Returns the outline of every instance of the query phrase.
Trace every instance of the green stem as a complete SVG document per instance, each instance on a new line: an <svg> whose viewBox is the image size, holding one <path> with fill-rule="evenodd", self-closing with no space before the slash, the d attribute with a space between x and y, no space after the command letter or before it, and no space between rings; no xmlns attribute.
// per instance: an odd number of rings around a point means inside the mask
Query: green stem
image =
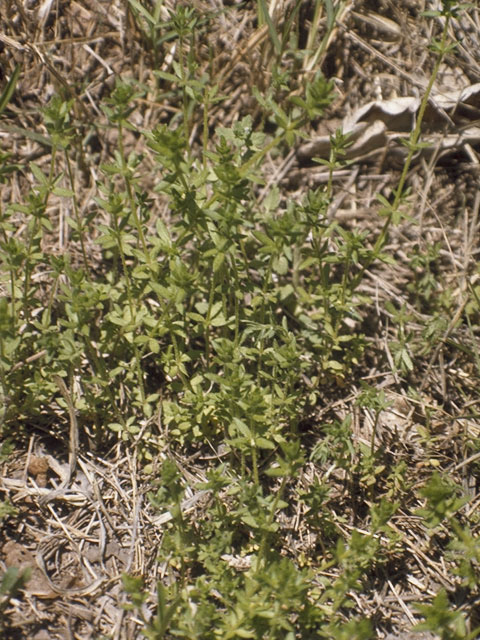
<svg viewBox="0 0 480 640"><path fill-rule="evenodd" d="M276 511L277 511L279 503L283 496L286 485L287 480L287 476L284 476L280 487L276 493L270 511L267 522L267 529L270 528L273 523ZM265 530L263 534L261 539L258 557L260 562L265 561L266 550L268 539L270 534L269 530Z"/></svg>
<svg viewBox="0 0 480 640"><path fill-rule="evenodd" d="M259 484L258 460L258 455L256 446L254 441L252 441L251 446L252 471L254 483L258 488Z"/></svg>
<svg viewBox="0 0 480 640"><path fill-rule="evenodd" d="M118 123L118 141L119 151L122 167L122 173L125 179L125 183L131 212L134 219L134 223L137 231L147 264L151 265L150 257L148 252L145 238L138 214L132 187L132 182L129 173L129 169L126 162L123 143L123 127L121 122Z"/></svg>
<svg viewBox="0 0 480 640"><path fill-rule="evenodd" d="M23 307L24 318L26 322L30 317L28 301L28 297L30 286L31 275L33 270L33 266L30 259L34 240L37 234L42 228L38 217L36 217L31 231L29 235L26 256L26 260L24 284ZM51 187L53 180L57 148L54 144L52 147L52 155L50 165L50 170L48 181L49 188L46 192L42 206L43 211L45 210L47 205Z"/></svg>
<svg viewBox="0 0 480 640"><path fill-rule="evenodd" d="M211 313L214 301L214 297L216 282L216 278L212 268L211 280L208 303L208 307L205 322L205 355L207 363L207 367L210 362L210 331Z"/></svg>
<svg viewBox="0 0 480 640"><path fill-rule="evenodd" d="M15 290L16 286L16 274L14 266L9 259L8 262L8 269L10 277L10 284L11 290L10 294L11 302L11 307L12 311L10 316L11 328L14 335L16 333L17 321L16 323L17 317L16 294ZM3 211L0 204L0 225L0 232L2 236L3 241L6 248L8 245L8 237L6 233L5 229L2 224L3 220ZM3 352L2 355L3 358Z"/></svg>
<svg viewBox="0 0 480 640"><path fill-rule="evenodd" d="M421 129L424 116L430 97L436 79L445 54L447 50L446 44L448 35L448 28L450 20L450 15L446 17L439 49L439 54L435 63L433 71L420 105L415 127L410 136L409 143L409 150L400 178L398 186L395 192L395 197L388 215L381 231L375 243L372 253L354 280L352 289L356 288L363 277L365 272L377 258L386 241L389 229L402 198L405 184L412 161L413 157L417 150L417 146L421 133Z"/></svg>
<svg viewBox="0 0 480 640"><path fill-rule="evenodd" d="M85 245L83 221L82 222L78 208L77 198L75 192L75 187L70 159L67 150L65 148L65 156L70 185L73 194L73 203L74 213L80 240L81 250L85 268L86 279L91 282Z"/></svg>

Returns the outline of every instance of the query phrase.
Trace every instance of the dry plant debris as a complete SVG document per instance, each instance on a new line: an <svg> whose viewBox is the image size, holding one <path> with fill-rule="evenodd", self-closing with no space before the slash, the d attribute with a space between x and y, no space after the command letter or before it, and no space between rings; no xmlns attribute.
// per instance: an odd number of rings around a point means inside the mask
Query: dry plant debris
<svg viewBox="0 0 480 640"><path fill-rule="evenodd" d="M259 627L229 637L282 638L462 638L479 630L479 378L480 285L478 267L480 148L480 15L475 5L461 9L448 24L448 39L458 45L444 56L424 114L423 135L407 176L408 192L398 208L404 217L391 229L374 261L361 255L381 234L385 206L392 202L409 151L403 142L415 126L435 65L434 38L439 38L446 17L427 18L422 12L442 9L442 3L412 0L296 2L288 0L256 4L200 0L191 3L103 0L19 1L4 3L0 16L0 80L2 91L18 72L15 90L0 116L1 158L2 251L14 251L32 224L29 212L15 205L29 203L41 176L62 176L43 204L38 262L22 274L35 288L35 306L15 320L19 337L49 312L52 328L75 276L82 268L105 287L89 320L98 332L71 375L66 346L57 370L51 365L56 329L12 361L2 345L2 506L2 570L30 568L30 578L17 593L0 601L2 638L134 639L148 628L151 638L220 637L215 629L189 636L185 628L154 627L158 589L183 584L183 605L195 619L203 570L230 575L233 592L261 572L262 544L270 540L279 558L275 572L290 563L310 579L298 608L279 629ZM210 403L209 394L227 373L227 365L210 375L197 425L184 424L180 409L189 403L198 369L187 385L192 357L210 366L214 341L229 324L221 304L213 310L203 289L187 308L191 318L213 327L203 335L175 334L185 349L183 364L162 361L154 339L141 351L145 385L143 406L132 388L135 380L118 373L108 386L91 374L92 362L126 370L135 365L94 349L100 341L100 310L113 290L111 273L119 275L137 260L140 245L131 239L124 264L103 239L113 218L98 202L122 191L128 162L108 179L108 168L123 154L136 174L130 186L146 212L146 243L159 233L174 265L175 251L167 239L183 202L170 187L173 174L160 175L154 140L142 135L164 125L166 155L182 122L192 165L204 163L206 177L220 160L215 130L233 128L250 115L253 128L274 141L281 116L268 113L268 95L286 111L291 97L301 98L318 69L334 81L333 96L308 123L306 136L285 136L265 154L248 207L245 192L231 196L247 210L257 209L272 219L313 189L329 197L323 220L363 239L344 263L333 259L319 276L339 285L352 268L352 305L343 323L343 336L321 366L305 353L305 368L291 386L292 398L312 398L286 410L273 447L259 439L258 453L235 447L245 423L238 417L236 437L223 426L218 394ZM272 265L272 282L282 283L284 296L274 301L306 345L314 341L307 328L323 314L320 303L299 319L289 302L292 288L300 290L307 276L289 250ZM225 534L216 518L230 524L231 543L210 560L207 547L191 551L210 525L219 540ZM128 127L116 129L112 99L121 79L130 79ZM35 259L33 241L26 253L3 260L2 298L11 300L8 277L22 260ZM233 618L237 613L214 585L201 604ZM452 607L434 632L412 633L412 627L439 614L444 593ZM70 108L60 131L47 110L56 95ZM252 510L264 500L273 515L262 535ZM257 282L261 262L247 238L242 250L251 259L250 281ZM219 225L215 186L224 178L210 180L205 198ZM332 624L298 622L316 607ZM239 184L248 174L255 143L237 173ZM269 243L255 217L247 232ZM197 238L191 234L182 255L196 256ZM260 305L248 290L237 306ZM160 313L153 286L145 305ZM287 446L290 436L301 444L297 458ZM339 128L352 135L343 145L334 136ZM347 334L364 341L355 355ZM194 277L177 265L177 280ZM113 398L111 425L102 423ZM200 168L191 192L202 189ZM322 250L333 249L333 229ZM181 11L190 26L174 23ZM281 575L279 593L291 577ZM435 504L445 517L435 522ZM158 269L168 262L157 252ZM282 476L282 463L295 469ZM341 593L348 606L334 604ZM186 551L175 549L176 534ZM284 34L298 43L292 50Z"/></svg>

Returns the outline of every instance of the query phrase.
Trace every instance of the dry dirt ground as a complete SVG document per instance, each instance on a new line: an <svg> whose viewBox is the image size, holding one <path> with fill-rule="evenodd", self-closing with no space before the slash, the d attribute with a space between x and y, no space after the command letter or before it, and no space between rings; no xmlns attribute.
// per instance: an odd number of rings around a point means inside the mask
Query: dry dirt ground
<svg viewBox="0 0 480 640"><path fill-rule="evenodd" d="M409 457L409 463L420 484L428 472L428 459L447 471L473 495L469 509L479 508L479 487L474 464L460 447L459 432L480 437L480 422L473 417L478 400L478 375L468 354L448 349L449 340L471 344L472 334L456 322L464 310L467 288L478 286L478 216L480 200L480 16L473 7L451 23L451 35L459 44L443 63L427 111L424 131L431 144L427 151L418 153L409 176L411 219L394 228L386 250L397 259L395 265L373 264L362 287L375 300L363 330L372 339L371 357L357 374L381 387L393 406L383 414L378 436L385 443L397 438ZM0 496L18 508L18 515L2 527L0 555L1 566L33 567L32 577L22 596L8 603L6 637L35 640L104 637L122 639L141 637L137 619L121 606L127 601L119 578L123 572L146 576L149 587L162 577L155 555L168 514L154 514L143 496L146 482L133 450L120 443L97 457L84 450L79 454L79 478L96 494L95 509L80 488L63 501L38 502L43 492L50 491L52 478L62 478L67 449L59 444L58 431L67 432L72 418L53 411L46 424L28 425L25 443L3 462ZM333 201L329 214L347 226L379 232L377 192L388 197L396 185L407 152L399 139L410 132L433 67L433 57L428 48L436 24L421 16L421 11L434 5L426 0L343 1L334 26L318 58L306 60L335 81L336 98L321 121L285 155L268 157L270 182L279 184L284 198L299 198L307 187L326 184L327 170L312 161L329 153L329 137L341 124L354 132L354 145L348 150L349 166L333 173ZM102 137L88 128L91 122L106 124L98 103L112 90L117 76L133 78L148 87L153 87L152 68L169 72L172 56L168 43L155 52L133 18L127 1L117 0L13 0L0 6L0 83L3 87L18 63L21 71L15 93L0 122L2 150L11 152L14 163L48 165L50 149L42 137L45 132L38 112L58 90L74 99L75 116L84 133L76 179L82 209L88 213L94 205L98 164L110 160L116 145L114 133L106 129ZM262 92L271 82L269 33L256 22L256 4L201 0L194 3L200 11L218 12L209 31L198 38L198 57L228 99L210 107L208 127L227 126L249 113L260 126L263 116L249 89L255 84ZM408 638L401 633L416 620L409 603L428 600L440 584L455 594L456 580L427 544L425 530L412 517L396 523L406 542L397 579L392 575L358 598L358 612L375 620L377 638ZM424 264L412 271L409 257L416 247L421 255L438 243L441 249L435 279L451 295L450 316L442 340L405 383L374 354L388 352L392 318L384 303L392 299L398 307L412 307L416 282L426 275ZM328 395L312 421L354 414L354 436L369 443L372 424L355 404L360 378L344 384ZM171 92L158 101L153 91L139 101L131 119L142 130L173 119L181 107L178 96ZM3 205L22 200L33 178L25 169L0 186ZM207 463L200 459L179 460L191 481L204 479ZM313 17L313 3L301 2L302 39L307 40ZM422 428L432 416L435 435L434 448L426 455L422 441ZM184 512L201 519L205 496L192 493ZM271 2L272 13L280 26L294 2ZM196 144L203 114L192 114L192 145ZM285 544L309 547L308 531L298 528L298 538ZM339 481L338 507L354 512ZM63 251L61 233L52 238L52 251ZM405 394L408 385L418 391L416 404ZM142 142L134 134L125 142L131 149ZM100 260L94 243L88 249L91 261ZM480 602L464 604L470 617ZM153 184L155 176L145 172L145 188ZM326 21L322 16L319 33L325 32ZM353 518L346 527L362 524Z"/></svg>

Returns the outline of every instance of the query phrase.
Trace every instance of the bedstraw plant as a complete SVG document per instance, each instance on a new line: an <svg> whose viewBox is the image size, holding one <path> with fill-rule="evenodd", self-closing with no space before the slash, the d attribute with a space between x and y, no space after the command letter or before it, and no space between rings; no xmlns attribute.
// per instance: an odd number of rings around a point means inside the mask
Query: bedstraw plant
<svg viewBox="0 0 480 640"><path fill-rule="evenodd" d="M313 27L307 50L298 51L300 3L294 3L280 31L264 0L258 2L258 26L266 33L265 52L272 51L271 86L251 89L257 116L245 115L230 125L209 130L209 108L227 97L196 58L196 42L212 17L182 4L167 12L162 2L128 1L129 10L154 62L152 87L119 78L101 105L102 127L83 121L75 98L57 92L42 113L50 161L47 171L34 162L20 168L1 154L0 182L17 170L33 176L25 201L11 204L0 212L1 273L0 338L1 433L11 437L15 428L42 421L54 402L67 409L54 380L60 375L72 396L84 446L94 454L115 443L131 448L150 482L145 498L151 511L168 512L156 561L161 567L153 608L146 576L123 575L127 612L134 612L146 638L359 639L374 638L373 622L354 612L359 597L403 555L403 539L394 523L406 492L412 488L404 461L394 461L379 438L380 422L392 404L377 386L365 384L353 405L373 415L373 430L367 442L356 442L352 436L354 410L342 419L318 420L317 408L350 383L369 347L361 326L372 303L365 280L376 261L393 262L387 243L391 230L409 216L407 176L420 142L422 121L438 69L449 50L448 24L456 8L449 2L442 3L443 32L435 46L436 60L407 148L405 165L391 199L378 195L384 220L380 233L345 226L329 216L335 171L345 166L350 139L339 130L331 136L330 157L316 159L329 171L326 187L306 188L302 198L289 198L268 179L265 160L285 153L304 137L312 121L320 119L335 96L334 84L314 69L324 56L336 21L346 3L313 2ZM472 529L459 514L465 502L458 489L434 474L417 496L425 502L415 515L433 530L445 525L455 535L445 546L464 589L478 590L478 549ZM78 172L85 162L82 135L113 135L116 152L96 168L96 194L89 207L80 205ZM406 328L411 318L392 304L387 310L397 330L389 345L394 375L409 378L421 349ZM464 616L449 604L444 590L430 604L418 603L423 629L440 631L445 638L467 637ZM192 489L180 461L207 451L219 457L193 485L208 502L203 518L192 522L184 512ZM176 105L171 119L143 129L135 117L139 104L153 98L158 101L169 96ZM285 544L296 507L315 541L298 551ZM28 577L9 570L2 580L2 611ZM358 528L339 510L339 477L354 515L370 523L369 531ZM419 306L431 300L432 279L412 285ZM51 252L51 236L61 226L65 252ZM167 45L174 60L170 72L156 68ZM50 203L61 201L69 214L52 222ZM0 99L0 113L10 97L15 75ZM316 442L304 436L308 421L315 422ZM318 29L323 14L327 29L318 43ZM472 299L469 312L478 314L478 299ZM440 255L433 249L426 260L429 265ZM328 481L335 474L335 492Z"/></svg>

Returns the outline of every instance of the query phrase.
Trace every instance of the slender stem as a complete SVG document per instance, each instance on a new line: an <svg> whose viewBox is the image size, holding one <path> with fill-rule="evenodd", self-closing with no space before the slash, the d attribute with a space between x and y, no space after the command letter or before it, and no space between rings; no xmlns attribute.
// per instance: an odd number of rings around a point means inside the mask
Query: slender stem
<svg viewBox="0 0 480 640"><path fill-rule="evenodd" d="M144 255L149 265L150 263L150 257L148 252L145 238L141 224L138 215L132 185L132 183L124 152L123 139L123 127L121 122L118 123L118 142L120 158L122 166L122 172L124 176L130 208L138 234Z"/></svg>
<svg viewBox="0 0 480 640"><path fill-rule="evenodd" d="M66 148L65 151L65 156L70 184L71 189L73 193L73 207L78 230L81 248L82 256L84 262L86 278L91 281L85 245L84 232L84 226L79 213L77 198L75 192L75 186L70 158Z"/></svg>
<svg viewBox="0 0 480 640"><path fill-rule="evenodd" d="M254 483L258 488L259 484L258 460L257 446L252 438L251 447L252 470Z"/></svg>
<svg viewBox="0 0 480 640"><path fill-rule="evenodd" d="M424 115L430 98L431 92L447 49L446 45L448 34L449 16L446 17L439 49L439 54L435 63L433 71L420 105L415 127L410 136L409 143L409 151L400 177L398 186L395 192L395 197L391 207L390 212L386 218L384 225L376 241L372 252L361 270L354 279L353 288L355 288L362 279L365 272L376 259L385 243L391 223L401 201L404 192L404 188L413 157L417 150L417 146L421 133L421 129Z"/></svg>

